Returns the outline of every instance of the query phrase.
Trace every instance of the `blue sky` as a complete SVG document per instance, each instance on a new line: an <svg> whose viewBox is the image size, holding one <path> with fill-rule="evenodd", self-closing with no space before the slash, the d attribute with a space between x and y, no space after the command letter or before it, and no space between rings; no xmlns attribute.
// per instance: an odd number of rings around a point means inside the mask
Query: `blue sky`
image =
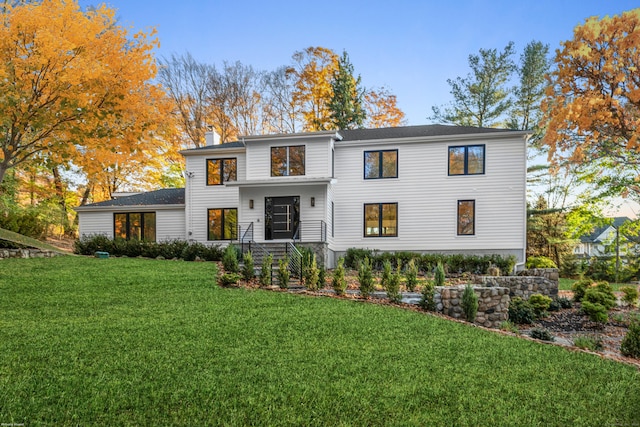
<svg viewBox="0 0 640 427"><path fill-rule="evenodd" d="M534 39L550 45L552 52L560 46L560 42L571 38L573 28L591 16L614 15L640 6L637 1L625 0L463 0L457 1L427 0L365 1L329 0L314 2L299 1L229 0L223 1L107 0L106 4L116 9L120 24L138 30L156 27L161 45L158 56L189 52L199 61L219 66L225 61L239 61L256 69L269 71L290 63L292 54L309 46L324 46L339 54L346 50L365 87L387 86L397 96L399 107L405 112L409 125L426 124L432 105L441 105L451 100L447 79L468 74L468 56L482 48L503 49L509 41L514 41L519 56L525 45ZM95 0L80 0L80 6L94 5L103 2Z"/></svg>

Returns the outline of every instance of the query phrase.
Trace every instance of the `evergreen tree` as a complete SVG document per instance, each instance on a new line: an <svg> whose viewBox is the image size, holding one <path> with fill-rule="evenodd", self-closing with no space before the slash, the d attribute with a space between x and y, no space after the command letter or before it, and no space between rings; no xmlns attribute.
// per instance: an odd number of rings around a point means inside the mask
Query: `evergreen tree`
<svg viewBox="0 0 640 427"><path fill-rule="evenodd" d="M366 116L363 104L364 90L360 88L361 80L359 75L356 79L353 74L353 66L350 62L347 52L343 50L343 54L338 63L338 68L335 72L331 82L333 94L329 102L330 117L332 125L337 129L347 129L362 128Z"/></svg>

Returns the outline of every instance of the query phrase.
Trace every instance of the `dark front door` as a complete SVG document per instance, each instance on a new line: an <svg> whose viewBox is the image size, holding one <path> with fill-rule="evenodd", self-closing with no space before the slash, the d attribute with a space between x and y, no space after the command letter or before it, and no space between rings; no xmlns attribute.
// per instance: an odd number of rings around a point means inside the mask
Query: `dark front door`
<svg viewBox="0 0 640 427"><path fill-rule="evenodd" d="M265 200L265 240L282 239L289 239L293 238L298 228L299 222L299 196L292 196L288 197L267 197Z"/></svg>

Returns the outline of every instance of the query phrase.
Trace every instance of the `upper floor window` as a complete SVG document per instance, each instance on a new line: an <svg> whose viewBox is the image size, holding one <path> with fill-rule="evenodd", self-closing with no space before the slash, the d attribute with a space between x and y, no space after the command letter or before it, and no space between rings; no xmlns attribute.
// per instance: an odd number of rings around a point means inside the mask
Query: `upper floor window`
<svg viewBox="0 0 640 427"><path fill-rule="evenodd" d="M117 238L122 238L128 240L137 240L156 241L156 216L155 212L146 212L144 213L136 212L130 213L114 213L114 236Z"/></svg>
<svg viewBox="0 0 640 427"><path fill-rule="evenodd" d="M448 170L449 175L468 175L485 174L485 145L470 145L468 146L455 146L449 147L449 155Z"/></svg>
<svg viewBox="0 0 640 427"><path fill-rule="evenodd" d="M305 175L305 146L293 146L271 147L271 176L296 176Z"/></svg>
<svg viewBox="0 0 640 427"><path fill-rule="evenodd" d="M208 227L207 240L233 240L237 239L237 209L233 208L226 209L208 209Z"/></svg>
<svg viewBox="0 0 640 427"><path fill-rule="evenodd" d="M398 217L397 216L397 203L377 203L373 204L364 204L364 220L365 224L364 233L364 237L393 237L397 236Z"/></svg>
<svg viewBox="0 0 640 427"><path fill-rule="evenodd" d="M227 158L223 159L207 159L207 185L222 185L224 182L237 180L237 162L236 158Z"/></svg>
<svg viewBox="0 0 640 427"><path fill-rule="evenodd" d="M367 179L390 178L398 178L398 164L397 160L398 154L398 150L382 150L378 151L364 151L364 178Z"/></svg>
<svg viewBox="0 0 640 427"><path fill-rule="evenodd" d="M457 210L457 235L475 235L475 200L459 200Z"/></svg>

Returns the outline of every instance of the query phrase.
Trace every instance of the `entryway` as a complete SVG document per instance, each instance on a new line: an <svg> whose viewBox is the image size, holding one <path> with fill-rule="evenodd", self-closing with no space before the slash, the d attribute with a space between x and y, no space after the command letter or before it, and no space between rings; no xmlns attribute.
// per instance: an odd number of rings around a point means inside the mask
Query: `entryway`
<svg viewBox="0 0 640 427"><path fill-rule="evenodd" d="M284 239L292 239L298 229L300 220L300 196L290 196L286 197L265 197L265 240Z"/></svg>

